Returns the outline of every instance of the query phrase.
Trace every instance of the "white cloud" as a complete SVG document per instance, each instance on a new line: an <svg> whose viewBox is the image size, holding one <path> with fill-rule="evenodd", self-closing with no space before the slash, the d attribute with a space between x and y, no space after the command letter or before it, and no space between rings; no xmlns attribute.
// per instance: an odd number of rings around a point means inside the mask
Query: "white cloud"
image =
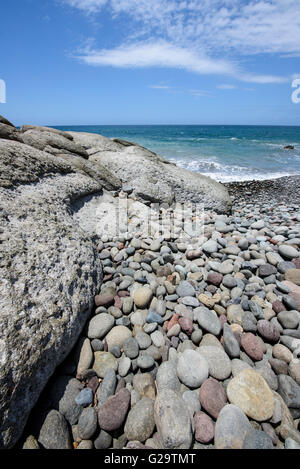
<svg viewBox="0 0 300 469"><path fill-rule="evenodd" d="M237 73L238 69L234 63L220 59L214 60L202 54L198 54L190 50L176 46L166 42L157 42L155 43L139 43L121 46L114 49L91 50L80 56L77 57L89 65L110 66L124 68L160 67L171 68L179 68L201 74L228 74Z"/></svg>
<svg viewBox="0 0 300 469"><path fill-rule="evenodd" d="M229 84L221 84L217 86L218 89L227 90L231 90L236 89L236 86Z"/></svg>
<svg viewBox="0 0 300 469"><path fill-rule="evenodd" d="M259 54L277 54L281 57L295 57L300 54L300 0L59 0L88 14L100 12L104 6L114 19L121 15L126 15L128 32L126 44L110 49L93 50L80 57L87 63L97 65L108 65L122 67L134 67L161 66L181 68L197 73L230 74L239 80L251 83L282 83L286 81L285 77L268 74L251 74L238 69L237 63L231 57L246 57ZM159 44L163 44L161 51Z"/></svg>
<svg viewBox="0 0 300 469"><path fill-rule="evenodd" d="M64 0L64 3L68 4L73 7L80 9L87 13L94 13L101 10L101 9L107 2L107 0Z"/></svg>
<svg viewBox="0 0 300 469"><path fill-rule="evenodd" d="M272 53L295 54L300 54L300 5L299 0L188 0L182 1L168 0L60 0L66 3L89 13L100 11L105 4L114 16L124 12L129 18L140 22L141 34L158 34L162 37L178 44L197 43L197 47L202 45L219 50L235 50L240 54Z"/></svg>
<svg viewBox="0 0 300 469"><path fill-rule="evenodd" d="M244 73L236 63L232 61L219 59L215 59L208 57L202 53L198 53L186 48L179 47L173 44L163 41L154 43L136 43L122 46L112 49L107 49L97 50L86 48L83 54L76 57L88 65L101 66L109 66L121 68L141 68L150 67L177 68L192 72L199 74L213 74L228 75L245 82L256 83L282 83L287 80L285 77L269 75L260 75Z"/></svg>
<svg viewBox="0 0 300 469"><path fill-rule="evenodd" d="M288 77L272 75L262 75L256 74L242 73L244 74L237 75L236 79L237 78L244 82L262 84L279 84L288 82L291 79Z"/></svg>
<svg viewBox="0 0 300 469"><path fill-rule="evenodd" d="M199 89L192 89L188 90L188 92L189 94L195 97L211 97L212 95L210 91L203 90Z"/></svg>
<svg viewBox="0 0 300 469"><path fill-rule="evenodd" d="M172 88L171 87L166 85L150 85L149 88L154 89L164 90L168 90Z"/></svg>

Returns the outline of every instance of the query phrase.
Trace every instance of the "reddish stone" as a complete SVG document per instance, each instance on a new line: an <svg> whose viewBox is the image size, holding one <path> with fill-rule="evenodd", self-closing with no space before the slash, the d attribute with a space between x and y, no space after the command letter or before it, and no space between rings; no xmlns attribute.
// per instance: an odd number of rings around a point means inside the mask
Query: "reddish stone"
<svg viewBox="0 0 300 469"><path fill-rule="evenodd" d="M162 328L163 328L163 331L167 332L168 330L169 321L165 321Z"/></svg>
<svg viewBox="0 0 300 469"><path fill-rule="evenodd" d="M291 261L295 264L296 268L296 269L300 269L300 257L294 259Z"/></svg>
<svg viewBox="0 0 300 469"><path fill-rule="evenodd" d="M259 340L254 334L250 333L246 333L242 335L241 341L241 345L248 356L252 359L256 361L258 361L262 360L263 356L263 350L261 344Z"/></svg>
<svg viewBox="0 0 300 469"><path fill-rule="evenodd" d="M175 285L176 281L176 277L173 275L168 275L167 278L167 282L168 280L171 284Z"/></svg>
<svg viewBox="0 0 300 469"><path fill-rule="evenodd" d="M196 441L200 442L201 443L208 443L213 440L214 437L215 425L212 419L208 415L203 412L200 411L195 413L194 418L195 437Z"/></svg>
<svg viewBox="0 0 300 469"><path fill-rule="evenodd" d="M166 266L159 267L156 272L157 277L168 277L172 272L172 270L170 266L166 265Z"/></svg>
<svg viewBox="0 0 300 469"><path fill-rule="evenodd" d="M178 322L180 325L182 330L189 336L192 334L193 330L193 322L191 319L184 317L180 317L178 321Z"/></svg>
<svg viewBox="0 0 300 469"><path fill-rule="evenodd" d="M222 328L224 324L227 323L227 316L223 314L224 315L219 316L219 319L222 325Z"/></svg>
<svg viewBox="0 0 300 469"><path fill-rule="evenodd" d="M188 260L192 260L197 259L201 257L202 253L200 250L191 250L193 251L189 251L186 253L186 257Z"/></svg>
<svg viewBox="0 0 300 469"><path fill-rule="evenodd" d="M281 311L285 311L286 309L281 301L277 300L276 301L272 303L272 307L275 313L277 314L281 312Z"/></svg>
<svg viewBox="0 0 300 469"><path fill-rule="evenodd" d="M129 390L123 387L117 394L109 398L100 408L98 412L98 420L100 428L108 432L116 430L120 428L125 420L129 407L130 403L131 395Z"/></svg>
<svg viewBox="0 0 300 469"><path fill-rule="evenodd" d="M114 307L115 307L121 310L122 308L122 301L121 297L117 295L117 296L114 297Z"/></svg>
<svg viewBox="0 0 300 469"><path fill-rule="evenodd" d="M99 385L99 381L97 376L92 377L89 381L88 380L87 387L92 389L93 393L95 393Z"/></svg>
<svg viewBox="0 0 300 469"><path fill-rule="evenodd" d="M179 319L179 317L180 317L178 313L175 313L172 317L168 323L167 330L169 331L174 325L178 323Z"/></svg>
<svg viewBox="0 0 300 469"><path fill-rule="evenodd" d="M216 286L211 284L210 286L209 284L206 288L206 292L207 291L213 294L216 293L217 289L217 287Z"/></svg>
<svg viewBox="0 0 300 469"><path fill-rule="evenodd" d="M107 306L112 305L114 301L114 297L112 294L104 293L105 294L100 294L95 296L95 304L97 307L102 306Z"/></svg>
<svg viewBox="0 0 300 469"><path fill-rule="evenodd" d="M207 277L207 282L214 284L212 285L218 286L222 283L223 277L223 275L219 273L215 272L209 272L208 276Z"/></svg>
<svg viewBox="0 0 300 469"><path fill-rule="evenodd" d="M103 282L109 281L113 278L113 274L106 274L103 278Z"/></svg>
<svg viewBox="0 0 300 469"><path fill-rule="evenodd" d="M300 310L300 286L297 285L292 282L288 281L283 281L284 284L290 288L290 291L289 296L293 298L297 305L298 309L299 312Z"/></svg>
<svg viewBox="0 0 300 469"><path fill-rule="evenodd" d="M257 324L258 333L265 339L271 343L275 343L279 341L280 337L280 332L278 328L276 325L266 320L259 320Z"/></svg>
<svg viewBox="0 0 300 469"><path fill-rule="evenodd" d="M129 292L125 290L120 290L119 292L118 290L118 295L119 297L123 297L130 296L130 292Z"/></svg>
<svg viewBox="0 0 300 469"><path fill-rule="evenodd" d="M207 378L201 386L199 392L199 399L202 407L216 420L222 408L226 405L227 399L226 393L223 386L220 382L213 378Z"/></svg>

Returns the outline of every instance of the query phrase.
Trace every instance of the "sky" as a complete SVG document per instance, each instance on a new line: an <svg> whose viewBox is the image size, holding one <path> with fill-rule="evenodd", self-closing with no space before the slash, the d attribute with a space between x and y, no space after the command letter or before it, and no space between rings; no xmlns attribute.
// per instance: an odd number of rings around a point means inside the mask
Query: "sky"
<svg viewBox="0 0 300 469"><path fill-rule="evenodd" d="M277 125L300 125L300 101L291 97L300 97L300 0L42 0L16 0L1 3L0 56L0 113L17 125L132 125L163 124Z"/></svg>

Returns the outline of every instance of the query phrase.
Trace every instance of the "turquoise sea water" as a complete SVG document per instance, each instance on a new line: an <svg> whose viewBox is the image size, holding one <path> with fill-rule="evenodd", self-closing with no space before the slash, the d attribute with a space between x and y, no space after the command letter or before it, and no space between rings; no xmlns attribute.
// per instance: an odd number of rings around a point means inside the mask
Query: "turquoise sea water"
<svg viewBox="0 0 300 469"><path fill-rule="evenodd" d="M182 167L205 174L221 182L275 178L288 175L300 174L300 127L258 126L196 126L156 125L154 126L82 126L56 127L63 130L81 131L100 134L110 138L116 137L135 142L151 150ZM285 145L293 145L295 150L284 150Z"/></svg>

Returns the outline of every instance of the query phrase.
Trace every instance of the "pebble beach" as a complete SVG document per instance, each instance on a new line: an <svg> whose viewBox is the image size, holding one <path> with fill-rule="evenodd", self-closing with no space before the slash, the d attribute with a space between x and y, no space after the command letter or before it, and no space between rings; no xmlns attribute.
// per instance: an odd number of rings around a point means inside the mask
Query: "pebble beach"
<svg viewBox="0 0 300 469"><path fill-rule="evenodd" d="M224 215L207 209L204 214L203 236L182 241L174 235L168 239L163 236L144 237L138 232L112 239L107 236L95 240L103 269L103 283L95 299L94 311L85 326L76 345L65 361L58 367L31 413L18 447L26 449L201 449L300 449L300 248L299 176L263 181L248 181L225 184L233 200L231 213ZM160 214L162 220L172 211L172 207L161 207Z"/></svg>

